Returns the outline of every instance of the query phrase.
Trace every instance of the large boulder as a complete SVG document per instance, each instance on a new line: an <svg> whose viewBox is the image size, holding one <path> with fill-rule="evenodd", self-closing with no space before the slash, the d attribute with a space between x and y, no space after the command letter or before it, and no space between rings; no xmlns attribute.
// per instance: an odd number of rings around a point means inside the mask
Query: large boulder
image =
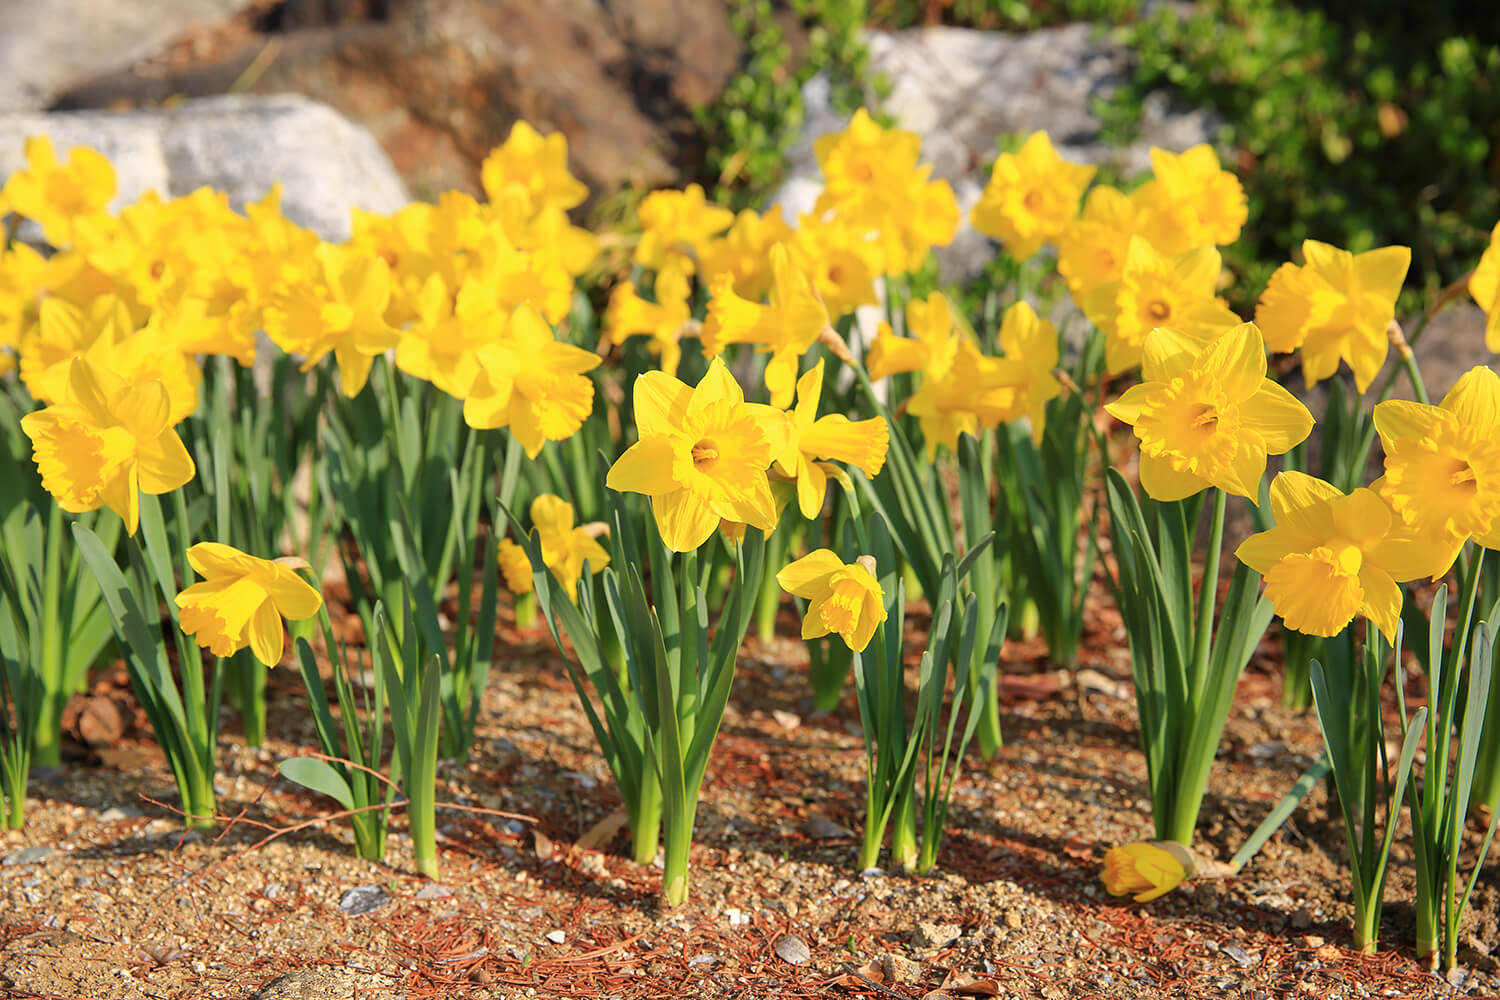
<svg viewBox="0 0 1500 1000"><path fill-rule="evenodd" d="M289 17L266 23L220 59L182 68L108 74L73 89L59 100L67 106L105 106L121 101L151 104L178 95L220 94L233 84L255 93L298 92L325 102L373 132L417 195L432 196L450 188L479 192L479 164L521 118L545 132L560 131L570 140L570 169L596 192L670 185L693 173L704 152L692 112L716 97L739 67L741 44L730 26L726 0L422 0L390 0L360 19Z"/></svg>
<svg viewBox="0 0 1500 1000"><path fill-rule="evenodd" d="M24 141L30 135L49 134L61 157L71 145L87 145L99 150L114 162L119 184L115 208L152 189L165 198L183 195L205 185L227 193L236 208L261 198L277 181L283 185L282 209L287 218L333 241L349 237L351 208L391 213L410 200L403 183L374 137L327 106L296 95L272 97L228 96L195 100L159 110L119 112L98 111L0 114L0 178L25 166Z"/></svg>
<svg viewBox="0 0 1500 1000"><path fill-rule="evenodd" d="M214 26L249 5L250 0L8 0L0 5L0 111L44 109L65 90L101 74L122 70L160 50L181 35L195 28Z"/></svg>

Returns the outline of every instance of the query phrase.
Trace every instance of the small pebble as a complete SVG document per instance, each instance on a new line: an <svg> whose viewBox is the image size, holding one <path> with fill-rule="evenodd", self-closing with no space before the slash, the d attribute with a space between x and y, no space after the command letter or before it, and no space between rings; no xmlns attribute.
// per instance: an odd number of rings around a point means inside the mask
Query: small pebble
<svg viewBox="0 0 1500 1000"><path fill-rule="evenodd" d="M566 940L566 933L560 930L555 930L550 932L546 935L546 939L550 942L556 944L563 944Z"/></svg>
<svg viewBox="0 0 1500 1000"><path fill-rule="evenodd" d="M1247 968L1255 964L1256 958L1243 948L1236 944L1231 944L1223 947L1223 952L1231 958L1235 963L1243 968Z"/></svg>
<svg viewBox="0 0 1500 1000"><path fill-rule="evenodd" d="M846 827L834 821L820 813L814 812L809 815L803 826L803 832L808 836L816 840L825 840L849 838L854 836L853 832Z"/></svg>
<svg viewBox="0 0 1500 1000"><path fill-rule="evenodd" d="M810 948L804 940L793 934L784 934L776 940L774 947L777 955L784 961L794 966L803 964L810 960L811 956Z"/></svg>
<svg viewBox="0 0 1500 1000"><path fill-rule="evenodd" d="M53 848L44 846L32 846L13 852L0 861L0 866L6 867L35 864L46 860L56 853Z"/></svg>
<svg viewBox="0 0 1500 1000"><path fill-rule="evenodd" d="M384 889L376 885L362 885L347 890L341 897L338 904L339 910L349 916L355 916L367 914L383 906L389 901L389 896Z"/></svg>
<svg viewBox="0 0 1500 1000"><path fill-rule="evenodd" d="M453 893L451 889L438 883L429 883L420 888L414 897L421 900L429 900L450 897Z"/></svg>
<svg viewBox="0 0 1500 1000"><path fill-rule="evenodd" d="M127 819L138 817L142 815L141 811L133 807L112 806L99 814L98 818L99 822L108 823L118 822Z"/></svg>
<svg viewBox="0 0 1500 1000"><path fill-rule="evenodd" d="M955 924L942 924L927 922L919 922L911 935L913 944L920 948L943 948L958 939L962 933L962 928Z"/></svg>

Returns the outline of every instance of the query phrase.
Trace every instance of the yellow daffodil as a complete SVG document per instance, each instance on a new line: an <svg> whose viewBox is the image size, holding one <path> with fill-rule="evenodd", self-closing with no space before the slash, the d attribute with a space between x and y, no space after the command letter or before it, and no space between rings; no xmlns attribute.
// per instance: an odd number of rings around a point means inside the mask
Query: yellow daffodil
<svg viewBox="0 0 1500 1000"><path fill-rule="evenodd" d="M594 385L585 374L599 365L602 359L595 353L556 339L553 331L533 307L523 304L511 314L503 337L477 350L481 369L464 404L464 420L472 427L480 429L508 427L530 457L536 458L547 440L562 441L577 431L592 410Z"/></svg>
<svg viewBox="0 0 1500 1000"><path fill-rule="evenodd" d="M1400 526L1387 504L1373 489L1359 488L1347 496L1328 483L1300 472L1282 472L1272 481L1270 499L1276 527L1250 536L1236 551L1237 558L1264 576L1267 596L1288 627L1310 635L1334 636L1360 613L1374 622L1389 641L1393 641L1404 597L1398 583L1430 575L1435 562L1442 559L1437 546L1403 545L1391 530Z"/></svg>
<svg viewBox="0 0 1500 1000"><path fill-rule="evenodd" d="M55 248L69 247L73 239L75 222L102 213L116 193L116 174L108 159L93 149L81 146L70 148L66 164L59 163L51 139L44 135L27 138L25 145L27 167L10 175L0 191L12 212L35 221L41 226L45 238Z"/></svg>
<svg viewBox="0 0 1500 1000"><path fill-rule="evenodd" d="M1469 280L1470 294L1486 314L1486 347L1492 353L1500 353L1500 222L1491 231L1490 242Z"/></svg>
<svg viewBox="0 0 1500 1000"><path fill-rule="evenodd" d="M941 369L933 365L925 370L921 386L907 402L907 412L918 418L926 444L928 459L934 460L939 446L956 451L960 434L977 435L980 429L1020 415L1016 410L1017 389L1027 383L1028 371L1022 362L985 356L970 339L957 339L949 364Z"/></svg>
<svg viewBox="0 0 1500 1000"><path fill-rule="evenodd" d="M1024 417L1029 418L1033 440L1039 444L1045 429L1046 403L1061 393L1061 384L1053 374L1059 359L1057 329L1051 322L1038 316L1029 303L1021 301L1009 307L1003 317L999 337L1004 363L1003 374L980 402L981 418L988 423L1008 423Z"/></svg>
<svg viewBox="0 0 1500 1000"><path fill-rule="evenodd" d="M440 274L435 272L428 275L417 300L418 320L403 331L395 356L397 366L412 376L426 380L442 391L456 398L463 398L469 395L480 372L479 349L500 339L506 325L506 313L498 307L486 284L466 277L454 296Z"/></svg>
<svg viewBox="0 0 1500 1000"><path fill-rule="evenodd" d="M875 575L874 559L866 555L847 565L830 549L818 549L788 565L777 574L777 582L785 591L809 601L801 632L803 639L817 638L831 633L838 634L851 649L858 652L866 648L877 626L887 619L883 591Z"/></svg>
<svg viewBox="0 0 1500 1000"><path fill-rule="evenodd" d="M647 372L635 380L633 399L639 438L612 466L607 477L608 488L650 496L659 533L669 548L681 552L694 550L711 536L722 520L745 522L767 532L775 526L777 512L766 470L786 446L785 414L771 407L745 403L742 391L721 359L715 358L699 384L693 388L662 372Z"/></svg>
<svg viewBox="0 0 1500 1000"><path fill-rule="evenodd" d="M1145 232L1141 209L1133 199L1112 186L1100 185L1089 191L1079 217L1068 224L1058 236L1058 271L1063 277L1077 302L1091 289L1120 280L1124 270L1126 252L1132 236L1141 235Z"/></svg>
<svg viewBox="0 0 1500 1000"><path fill-rule="evenodd" d="M20 355L20 375L28 390L37 401L56 402L66 397L74 358L85 355L97 358L100 348L109 348L129 336L136 330L126 303L112 294L95 298L85 309L59 297L49 296L40 303L37 325L22 343Z"/></svg>
<svg viewBox="0 0 1500 1000"><path fill-rule="evenodd" d="M802 215L793 239L785 244L795 268L808 276L832 320L847 315L861 306L877 304L875 282L884 267L881 249L863 233L837 216L826 218Z"/></svg>
<svg viewBox="0 0 1500 1000"><path fill-rule="evenodd" d="M1234 174L1221 168L1218 155L1210 145L1199 144L1178 155L1156 147L1149 150L1155 179L1142 188L1137 200L1150 208L1147 218L1149 235L1153 243L1169 252L1178 253L1200 246L1230 244L1236 241L1248 216L1247 199L1240 181Z"/></svg>
<svg viewBox="0 0 1500 1000"><path fill-rule="evenodd" d="M591 572L598 572L609 564L611 556L595 538L604 525L576 526L573 508L568 502L553 494L541 494L533 501L530 510L532 522L539 537L544 564L563 585L572 601L577 599L577 586L586 562Z"/></svg>
<svg viewBox="0 0 1500 1000"><path fill-rule="evenodd" d="M726 234L710 241L702 249L699 262L704 281L711 282L721 274L731 274L735 292L749 299L757 299L769 292L773 279L770 263L770 250L774 245L791 241L796 233L785 220L779 205L773 205L763 214L748 208L741 211Z"/></svg>
<svg viewBox="0 0 1500 1000"><path fill-rule="evenodd" d="M660 356L661 370L675 376L681 357L680 338L686 334L696 335L697 324L692 321L689 280L679 272L670 270L657 275L654 287L655 302L640 298L632 282L622 283L612 292L604 320L606 336L614 345L623 345L630 337L644 335L650 338L649 350Z"/></svg>
<svg viewBox="0 0 1500 1000"><path fill-rule="evenodd" d="M905 312L906 324L910 337L896 337L887 322L880 324L866 360L868 372L872 379L879 379L894 374L921 370L940 378L950 367L960 338L949 301L940 292L933 292L924 300L914 298L908 301Z"/></svg>
<svg viewBox="0 0 1500 1000"><path fill-rule="evenodd" d="M314 253L319 269L315 276L299 276L280 285L272 294L263 314L268 336L285 352L304 355L304 371L331 352L336 356L343 395L353 398L365 387L375 357L398 345L401 334L384 318L391 294L390 269L381 257L370 258L348 248L323 243Z"/></svg>
<svg viewBox="0 0 1500 1000"><path fill-rule="evenodd" d="M796 388L797 404L788 416L788 439L786 448L776 463L783 474L795 480L800 512L808 519L816 519L823 508L829 471L839 471L824 460L844 462L857 467L868 477L876 476L884 464L889 443L889 431L882 417L853 421L841 414L832 414L819 418L817 414L822 389L824 365L821 358L814 367L799 378Z"/></svg>
<svg viewBox="0 0 1500 1000"><path fill-rule="evenodd" d="M534 582L531 564L525 549L510 538L504 538L498 544L498 564L507 588L515 595L524 595L534 592Z"/></svg>
<svg viewBox="0 0 1500 1000"><path fill-rule="evenodd" d="M164 385L155 381L132 384L107 369L99 368L83 357L72 361L68 392L63 401L22 417L21 427L33 443L33 454L44 486L64 510L77 513L107 506L121 517L132 536L138 527L140 493L165 494L187 483L195 474L194 462L170 423L170 401Z"/></svg>
<svg viewBox="0 0 1500 1000"><path fill-rule="evenodd" d="M1478 544L1488 548L1500 548L1500 374L1479 365L1463 375L1436 407L1398 399L1382 402L1374 408L1374 422L1385 452L1385 473L1380 492L1405 523L1424 534L1473 536Z"/></svg>
<svg viewBox="0 0 1500 1000"><path fill-rule="evenodd" d="M1138 842L1114 847L1106 853L1102 878L1110 895L1132 895L1135 902L1148 902L1165 894L1194 875L1194 863L1191 853L1179 843L1164 842Z"/></svg>
<svg viewBox="0 0 1500 1000"><path fill-rule="evenodd" d="M1310 413L1294 396L1268 378L1263 340L1255 324L1243 324L1207 343L1163 327L1146 336L1142 384L1133 387L1105 409L1119 420L1132 425L1140 444L1140 480L1142 488L1157 501L1184 499L1211 485L1256 502L1268 454L1282 454L1306 438L1314 424Z"/></svg>
<svg viewBox="0 0 1500 1000"><path fill-rule="evenodd" d="M588 188L569 173L567 165L567 139L562 133L542 134L525 121L517 121L503 144L492 151L481 164L481 184L491 202L502 202L512 199L523 200L527 216L547 205L554 205L564 210L574 208L588 197Z"/></svg>
<svg viewBox="0 0 1500 1000"><path fill-rule="evenodd" d="M186 588L175 597L182 631L218 658L229 657L248 646L263 665L274 668L282 659L285 637L281 618L295 621L313 617L323 605L320 593L295 571L307 565L300 559L268 560L254 557L222 543L206 542L193 545L187 553L190 564L205 579Z"/></svg>
<svg viewBox="0 0 1500 1000"><path fill-rule="evenodd" d="M1010 255L1017 260L1028 258L1044 244L1059 237L1077 215L1079 200L1097 168L1067 162L1057 153L1046 132L1036 132L1027 139L1018 152L1001 154L996 161L989 181L971 213L971 223L978 231L1002 241Z"/></svg>
<svg viewBox="0 0 1500 1000"><path fill-rule="evenodd" d="M1268 348L1280 354L1301 349L1303 377L1309 386L1335 374L1341 360L1349 363L1359 392L1364 392L1383 365L1389 344L1388 331L1410 261L1410 248L1392 245L1356 255L1317 240L1303 242L1304 265L1284 264L1274 273L1256 309L1256 320L1264 331Z"/></svg>
<svg viewBox="0 0 1500 1000"><path fill-rule="evenodd" d="M676 270L687 276L695 273L697 256L711 239L731 226L736 219L732 210L708 203L702 186L690 183L684 190L661 190L652 192L642 200L637 213L643 229L632 259L641 267L658 271Z"/></svg>
<svg viewBox="0 0 1500 1000"><path fill-rule="evenodd" d="M769 305L761 305L742 298L734 292L732 278L721 274L712 285L707 321L703 325L701 337L705 353L712 357L721 353L726 345L733 343L750 343L773 354L766 367L765 380L773 406L783 409L791 406L800 358L817 342L828 323L828 315L805 275L793 266L784 245L776 245L771 252L774 279Z"/></svg>
<svg viewBox="0 0 1500 1000"><path fill-rule="evenodd" d="M1238 318L1214 296L1222 261L1218 252L1206 246L1172 258L1159 253L1144 237L1130 238L1120 280L1095 287L1084 296L1083 308L1089 319L1106 335L1106 362L1110 374L1118 374L1140 363L1142 345L1148 333L1158 327L1170 327L1180 332L1206 336L1238 324Z"/></svg>

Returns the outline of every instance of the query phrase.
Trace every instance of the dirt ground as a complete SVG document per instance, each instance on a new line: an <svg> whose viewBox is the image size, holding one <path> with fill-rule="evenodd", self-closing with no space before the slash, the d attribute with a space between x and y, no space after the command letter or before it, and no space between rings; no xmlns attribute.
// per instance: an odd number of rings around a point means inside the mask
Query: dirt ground
<svg viewBox="0 0 1500 1000"><path fill-rule="evenodd" d="M1320 787L1237 879L1193 885L1146 906L1108 897L1097 878L1108 847L1151 835L1148 800L1119 621L1104 607L1092 617L1085 661L1075 674L1047 669L1038 643L1010 642L1005 651L1005 746L990 763L973 754L956 791L938 873L924 878L854 869L864 766L852 689L834 714L812 712L799 643L748 644L700 804L689 904L671 911L658 904L659 871L632 864L623 831L595 850L576 844L620 805L547 633L504 626L471 762L440 767L438 800L469 808L439 814L440 883L415 875L402 817L396 817L386 863L356 860L347 826L315 822L333 803L281 780L275 762L316 746L297 674L285 667L272 674L268 746L245 749L227 715L220 774L222 825L213 835L184 835L171 811L171 777L148 733L33 778L26 830L0 835L0 858L47 856L0 867L0 996L61 998L259 997L274 1000L423 997L804 997L901 998L1426 997L1500 994L1500 966L1487 952L1497 936L1500 874L1482 876L1453 984L1419 968L1412 953L1410 843L1399 837L1378 955L1351 951L1343 832ZM1265 647L1244 678L1203 809L1199 849L1227 858L1311 761L1320 744L1312 718L1283 711L1271 649ZM359 916L344 912L356 897L375 906ZM264 843L270 832L310 821L314 824ZM532 823L481 810L524 814Z"/></svg>

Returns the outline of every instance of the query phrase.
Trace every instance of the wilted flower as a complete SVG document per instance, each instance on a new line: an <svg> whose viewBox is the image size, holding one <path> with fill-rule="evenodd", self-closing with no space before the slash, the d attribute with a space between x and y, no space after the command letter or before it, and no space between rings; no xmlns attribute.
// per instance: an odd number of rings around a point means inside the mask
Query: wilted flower
<svg viewBox="0 0 1500 1000"><path fill-rule="evenodd" d="M989 181L971 213L971 224L980 232L1001 240L1012 257L1019 260L1029 257L1045 243L1055 240L1077 216L1079 200L1096 171L1095 167L1070 163L1058 155L1045 131L1032 134L1016 154L1004 153L997 158Z"/></svg>
<svg viewBox="0 0 1500 1000"><path fill-rule="evenodd" d="M1301 349L1303 376L1309 386L1335 374L1341 359L1350 365L1359 391L1364 392L1383 365L1389 345L1388 331L1410 261L1410 249L1402 246L1383 247L1357 255L1325 243L1306 239L1303 244L1304 265L1282 264L1273 275L1256 309L1256 322L1262 327L1269 350L1282 354Z"/></svg>
<svg viewBox="0 0 1500 1000"><path fill-rule="evenodd" d="M1307 437L1314 421L1306 407L1280 385L1268 379L1263 342L1255 324L1243 324L1207 343L1169 329L1156 329L1146 337L1142 384L1132 387L1105 410L1133 427L1140 442L1140 480L1142 488L1155 500L1172 501L1186 498L1210 486L1256 501L1268 454L1283 454Z"/></svg>
<svg viewBox="0 0 1500 1000"><path fill-rule="evenodd" d="M322 595L294 570L307 566L301 559L267 560L251 556L223 543L206 542L193 545L187 553L190 564L205 580L188 587L176 596L181 629L217 657L229 657L249 645L258 661L271 668L280 662L284 649L282 618L295 621L310 618L322 607Z"/></svg>
<svg viewBox="0 0 1500 1000"><path fill-rule="evenodd" d="M842 637L851 650L863 652L872 637L876 627L887 619L883 592L875 574L874 558L862 556L852 564L845 564L830 549L818 549L788 565L777 574L777 582L785 591L809 601L802 628L802 638L809 639L835 633Z"/></svg>
<svg viewBox="0 0 1500 1000"><path fill-rule="evenodd" d="M1139 842L1113 847L1106 853L1101 877L1109 894L1117 896L1131 894L1136 902L1148 902L1165 894L1192 876L1194 871L1194 863L1191 853L1179 843L1164 842Z"/></svg>

